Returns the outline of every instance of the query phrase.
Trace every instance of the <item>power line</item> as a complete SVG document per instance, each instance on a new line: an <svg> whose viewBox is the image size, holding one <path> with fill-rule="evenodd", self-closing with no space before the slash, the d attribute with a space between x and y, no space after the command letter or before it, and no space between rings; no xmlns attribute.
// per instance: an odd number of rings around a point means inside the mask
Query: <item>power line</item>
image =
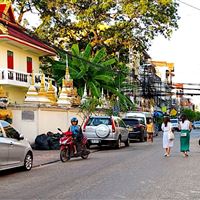
<svg viewBox="0 0 200 200"><path fill-rule="evenodd" d="M200 11L200 8L197 7L187 3L180 0L176 0L179 2L187 6L197 10Z"/></svg>

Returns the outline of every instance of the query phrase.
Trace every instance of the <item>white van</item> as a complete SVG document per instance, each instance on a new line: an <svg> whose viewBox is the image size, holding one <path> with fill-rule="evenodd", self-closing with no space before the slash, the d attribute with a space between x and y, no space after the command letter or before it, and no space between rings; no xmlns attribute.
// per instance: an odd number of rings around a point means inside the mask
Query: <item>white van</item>
<svg viewBox="0 0 200 200"><path fill-rule="evenodd" d="M153 119L153 115L149 112L137 112L133 111L135 112L129 112L125 114L125 117L128 118L132 118L141 119L141 121L145 126L147 124L147 120L151 118L152 119Z"/></svg>

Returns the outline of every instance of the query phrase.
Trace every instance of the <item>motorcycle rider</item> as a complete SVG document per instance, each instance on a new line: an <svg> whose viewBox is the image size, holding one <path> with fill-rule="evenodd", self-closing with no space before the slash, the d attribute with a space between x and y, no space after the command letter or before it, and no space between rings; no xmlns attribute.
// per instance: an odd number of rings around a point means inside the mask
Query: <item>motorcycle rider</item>
<svg viewBox="0 0 200 200"><path fill-rule="evenodd" d="M78 119L75 117L74 116L71 120L71 124L69 128L69 131L71 131L73 135L74 141L74 154L77 154L77 147L80 143L83 137L83 135L82 130L80 125L78 125Z"/></svg>

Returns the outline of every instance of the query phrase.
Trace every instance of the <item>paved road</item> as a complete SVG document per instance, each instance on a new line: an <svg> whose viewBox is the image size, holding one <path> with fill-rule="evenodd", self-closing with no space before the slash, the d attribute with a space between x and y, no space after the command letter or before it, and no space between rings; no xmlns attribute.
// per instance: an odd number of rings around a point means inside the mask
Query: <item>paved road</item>
<svg viewBox="0 0 200 200"><path fill-rule="evenodd" d="M179 151L179 140L177 135L171 157L167 158L163 157L164 152L162 148L162 136L155 137L153 144L143 143L132 143L129 148L123 148L119 150L115 150L107 148L101 151L91 154L89 160L76 159L64 164L60 162L35 168L29 172L10 171L0 175L0 199L50 199L91 200L111 200L116 199L145 200L176 199L187 200L200 199L200 147L198 143L200 136L200 130L195 130L192 132L191 145L191 152L189 158L184 158Z"/></svg>

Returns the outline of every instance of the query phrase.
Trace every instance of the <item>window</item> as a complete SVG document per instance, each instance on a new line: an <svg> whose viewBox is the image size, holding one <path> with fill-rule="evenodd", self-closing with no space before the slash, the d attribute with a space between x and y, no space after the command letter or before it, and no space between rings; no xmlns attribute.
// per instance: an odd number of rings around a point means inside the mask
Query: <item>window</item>
<svg viewBox="0 0 200 200"><path fill-rule="evenodd" d="M18 139L19 138L19 134L14 128L9 125L5 127L4 126L4 130L5 132L7 137L9 138Z"/></svg>
<svg viewBox="0 0 200 200"><path fill-rule="evenodd" d="M119 120L119 125L120 127L124 127L125 128L126 127L123 121L121 120Z"/></svg>
<svg viewBox="0 0 200 200"><path fill-rule="evenodd" d="M87 126L97 126L101 124L110 125L111 125L111 119L109 118L95 118L91 117L88 121Z"/></svg>
<svg viewBox="0 0 200 200"><path fill-rule="evenodd" d="M14 67L14 63L13 52L8 50L7 53L7 65L8 69L13 69Z"/></svg>
<svg viewBox="0 0 200 200"><path fill-rule="evenodd" d="M32 58L31 57L27 57L27 73L32 73Z"/></svg>

